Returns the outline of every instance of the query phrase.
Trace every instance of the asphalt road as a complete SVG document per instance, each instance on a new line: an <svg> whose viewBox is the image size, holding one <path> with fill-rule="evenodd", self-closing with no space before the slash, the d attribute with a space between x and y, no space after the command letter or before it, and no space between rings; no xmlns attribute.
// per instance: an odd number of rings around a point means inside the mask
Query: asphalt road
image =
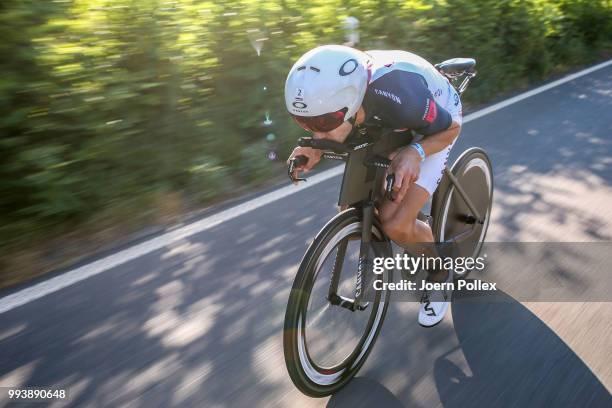
<svg viewBox="0 0 612 408"><path fill-rule="evenodd" d="M286 302L297 265L312 237L336 211L339 176L307 189L0 315L0 387L68 389L69 400L52 406L205 407L389 406L393 407L470 406L612 406L612 302L521 303L500 292L505 302L455 303L445 321L431 330L416 325L417 304L392 303L380 338L358 377L338 394L326 399L310 399L297 392L288 377L282 355L282 326ZM483 146L493 158L496 192L488 241L612 241L612 65L542 93L466 124L451 158L469 146Z"/></svg>

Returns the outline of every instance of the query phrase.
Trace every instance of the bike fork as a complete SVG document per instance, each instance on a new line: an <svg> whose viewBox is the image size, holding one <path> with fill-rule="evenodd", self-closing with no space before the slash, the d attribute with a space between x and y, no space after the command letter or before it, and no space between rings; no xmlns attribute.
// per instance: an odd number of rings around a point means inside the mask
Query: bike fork
<svg viewBox="0 0 612 408"><path fill-rule="evenodd" d="M338 305L352 310L352 301L349 299L337 294L338 287L345 255L348 244L348 238L340 242L338 248L335 259L333 268L331 274L330 286L329 286L327 299L334 305Z"/></svg>
<svg viewBox="0 0 612 408"><path fill-rule="evenodd" d="M358 265L357 276L355 287L354 300L337 294L338 287L345 255L348 243L348 239L343 240L339 245L334 264L331 276L330 285L328 291L328 299L332 305L340 306L348 309L352 311L363 310L367 307L367 302L362 304L363 293L368 281L369 267L371 263L369 257L369 253L371 242L371 235L374 211L374 202L366 202L363 207L362 228L362 232Z"/></svg>
<svg viewBox="0 0 612 408"><path fill-rule="evenodd" d="M374 204L371 200L364 203L362 210L362 232L359 258L355 294L355 301L356 305L359 305L366 286L370 263L369 254L370 250L372 229L374 210Z"/></svg>

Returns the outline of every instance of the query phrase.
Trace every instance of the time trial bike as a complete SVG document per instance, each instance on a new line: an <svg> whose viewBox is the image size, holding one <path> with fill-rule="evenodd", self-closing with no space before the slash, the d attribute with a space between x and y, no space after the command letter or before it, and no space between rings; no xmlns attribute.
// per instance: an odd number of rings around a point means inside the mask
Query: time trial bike
<svg viewBox="0 0 612 408"><path fill-rule="evenodd" d="M409 144L415 134L357 132L342 143L323 139L301 138L297 144L323 150L323 158L345 161L345 166L338 204L346 209L335 216L320 230L308 248L301 262L290 293L284 323L284 355L289 374L296 387L309 396L318 397L328 396L347 384L363 365L373 347L382 326L389 303L390 290L380 290L366 293L372 278L371 262L374 257L393 257L391 242L383 230L375 208L382 197L383 183L385 194L390 196L394 181L393 175L385 176L385 169L391 164L386 155L399 147ZM484 241L490 217L493 193L493 180L491 163L484 149L473 147L462 153L452 166L445 168L442 179L431 201L430 214L420 213L418 218L430 224L437 243L453 243L455 256L477 257ZM459 94L463 93L476 73L474 69L475 60L468 58L455 58L436 65L437 69L449 79ZM305 180L293 178L294 168L307 162L306 156L299 156L291 159L288 171L293 181ZM375 279L392 283L392 270L386 270ZM466 272L457 278L465 277Z"/></svg>

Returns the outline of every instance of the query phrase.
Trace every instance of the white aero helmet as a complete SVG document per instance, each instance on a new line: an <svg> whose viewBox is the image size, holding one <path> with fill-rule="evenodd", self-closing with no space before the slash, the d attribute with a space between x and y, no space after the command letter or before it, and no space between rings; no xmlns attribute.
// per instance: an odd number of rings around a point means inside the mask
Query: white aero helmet
<svg viewBox="0 0 612 408"><path fill-rule="evenodd" d="M319 131L326 131L331 130L352 117L356 114L363 100L369 79L368 70L368 54L350 47L339 45L326 45L314 48L302 56L293 66L288 75L285 86L285 100L287 109L303 128L308 130Z"/></svg>

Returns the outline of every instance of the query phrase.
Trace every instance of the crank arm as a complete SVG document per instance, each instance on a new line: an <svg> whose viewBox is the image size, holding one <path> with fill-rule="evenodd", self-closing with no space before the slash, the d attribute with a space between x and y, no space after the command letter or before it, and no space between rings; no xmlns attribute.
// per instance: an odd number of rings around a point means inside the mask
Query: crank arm
<svg viewBox="0 0 612 408"><path fill-rule="evenodd" d="M339 295L335 293L331 293L327 298L332 305L339 306L347 309L351 311L355 311L357 310L361 311L365 310L368 306L369 302L364 303L366 304L357 303L352 299Z"/></svg>

